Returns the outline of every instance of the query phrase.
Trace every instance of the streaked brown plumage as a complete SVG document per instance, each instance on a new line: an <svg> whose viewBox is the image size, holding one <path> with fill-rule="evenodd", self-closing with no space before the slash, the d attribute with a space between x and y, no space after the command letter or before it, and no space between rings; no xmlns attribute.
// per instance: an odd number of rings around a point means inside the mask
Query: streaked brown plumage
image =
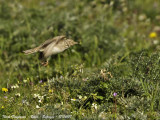
<svg viewBox="0 0 160 120"><path fill-rule="evenodd" d="M62 52L72 46L76 44L78 44L78 43L70 39L68 39L64 36L58 36L56 37L55 37L46 41L39 46L35 48L23 51L25 54L30 54L38 52L42 52L43 54L44 59L46 59L52 55L54 55ZM42 63L45 67L48 63L48 60L47 63Z"/></svg>

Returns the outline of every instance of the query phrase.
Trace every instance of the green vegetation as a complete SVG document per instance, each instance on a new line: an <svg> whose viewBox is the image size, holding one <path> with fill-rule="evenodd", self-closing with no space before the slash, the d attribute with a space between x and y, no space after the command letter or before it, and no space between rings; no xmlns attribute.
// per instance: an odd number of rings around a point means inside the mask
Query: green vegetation
<svg viewBox="0 0 160 120"><path fill-rule="evenodd" d="M87 0L83 1L79 0L28 0L1 0L0 3L0 81L0 120L13 115L18 116L26 116L26 119L30 119L32 115L37 115L39 119L43 119L43 115L55 117L55 119L64 119L68 118L73 120L114 119L124 119L151 120L160 118L160 52L160 2L156 0ZM36 54L25 56L22 51L36 46L48 39L60 35L65 35L81 44L73 47L58 55L52 56L47 67L43 67L38 59L39 55Z"/></svg>

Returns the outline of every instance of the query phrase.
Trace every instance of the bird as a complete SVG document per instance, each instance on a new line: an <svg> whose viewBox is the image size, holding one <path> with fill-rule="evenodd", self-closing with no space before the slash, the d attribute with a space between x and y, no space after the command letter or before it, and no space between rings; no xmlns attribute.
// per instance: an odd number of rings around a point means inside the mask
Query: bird
<svg viewBox="0 0 160 120"><path fill-rule="evenodd" d="M37 47L27 50L23 51L26 55L31 54L38 52L42 53L42 57L44 61L45 59L45 62L40 63L44 66L47 66L48 64L48 58L53 55L55 55L64 51L72 46L76 44L77 44L79 43L74 41L74 40L66 38L66 36L62 36L64 35L60 36L57 36L51 39L47 40L43 43Z"/></svg>

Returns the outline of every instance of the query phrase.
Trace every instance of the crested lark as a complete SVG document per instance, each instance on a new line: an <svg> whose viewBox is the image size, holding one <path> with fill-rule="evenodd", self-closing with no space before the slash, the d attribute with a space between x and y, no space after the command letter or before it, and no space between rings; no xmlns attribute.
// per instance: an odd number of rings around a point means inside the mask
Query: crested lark
<svg viewBox="0 0 160 120"><path fill-rule="evenodd" d="M78 44L78 43L70 39L68 39L64 36L58 36L56 37L55 37L51 39L47 40L39 46L35 48L23 51L26 54L30 54L38 52L44 53L43 54L42 58L47 60L46 62L42 62L42 65L47 66L48 64L48 60L46 59L52 55L54 55L62 52L72 46L76 44Z"/></svg>

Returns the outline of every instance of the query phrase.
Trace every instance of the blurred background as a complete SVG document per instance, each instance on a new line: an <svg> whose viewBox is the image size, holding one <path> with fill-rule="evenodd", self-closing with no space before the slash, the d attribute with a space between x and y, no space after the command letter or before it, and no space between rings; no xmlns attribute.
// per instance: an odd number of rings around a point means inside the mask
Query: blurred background
<svg viewBox="0 0 160 120"><path fill-rule="evenodd" d="M6 114L8 115L13 114L20 115L43 114L47 111L47 115L57 110L57 113L64 113L72 115L72 119L76 118L81 119L85 117L92 119L107 119L115 117L120 119L125 117L141 119L150 118L157 118L159 115L158 110L160 110L158 99L159 81L158 83L159 67L159 55L160 43L159 39L160 33L160 0L147 0L143 1L137 0L87 0L83 1L79 0L46 0L13 0L0 0L0 84L1 91L0 93L2 101L0 115ZM58 55L52 56L47 67L43 67L38 59L39 55L36 54L25 56L22 51L38 46L46 40L59 35L64 35L81 44L73 47ZM119 98L118 106L116 112L113 111L115 105L113 93L118 92ZM33 96L38 93L43 99ZM134 103L141 98L143 100L139 103ZM146 97L148 101L144 103ZM127 112L130 107L131 109ZM145 115L140 114L141 112ZM126 106L122 104L127 104ZM46 107L48 105L51 107Z"/></svg>

